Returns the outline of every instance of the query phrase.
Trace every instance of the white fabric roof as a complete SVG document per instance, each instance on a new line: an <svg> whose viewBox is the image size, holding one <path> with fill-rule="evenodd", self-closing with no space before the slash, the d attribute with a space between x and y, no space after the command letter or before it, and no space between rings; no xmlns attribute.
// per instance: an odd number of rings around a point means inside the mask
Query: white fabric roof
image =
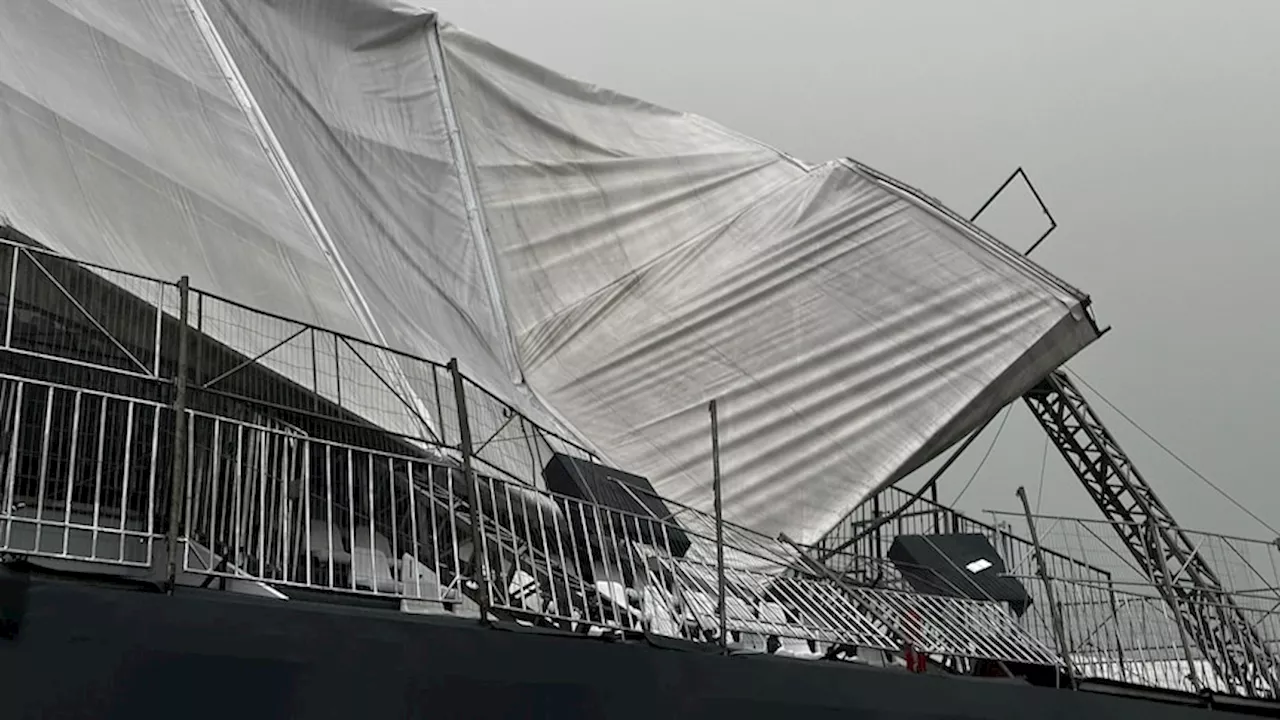
<svg viewBox="0 0 1280 720"><path fill-rule="evenodd" d="M918 193L849 160L811 167L710 122L563 77L443 23L427 10L391 0L7 0L0 4L0 211L18 228L72 257L168 279L190 274L194 285L267 310L437 359L457 357L478 381L539 417L553 416L619 466L651 478L663 494L699 508L711 507L707 401L720 397L726 517L754 528L813 541L870 492L928 460L1097 337L1082 295Z"/></svg>

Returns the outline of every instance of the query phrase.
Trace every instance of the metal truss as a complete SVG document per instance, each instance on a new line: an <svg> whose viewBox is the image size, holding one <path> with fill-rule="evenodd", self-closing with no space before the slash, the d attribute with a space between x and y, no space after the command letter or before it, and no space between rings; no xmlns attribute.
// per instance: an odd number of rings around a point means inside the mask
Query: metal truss
<svg viewBox="0 0 1280 720"><path fill-rule="evenodd" d="M1280 697L1277 675L1280 666L1226 588L1067 375L1062 370L1055 371L1024 396L1025 402L1171 609L1186 639L1190 638L1223 682L1251 696ZM1190 667L1193 679L1197 669Z"/></svg>

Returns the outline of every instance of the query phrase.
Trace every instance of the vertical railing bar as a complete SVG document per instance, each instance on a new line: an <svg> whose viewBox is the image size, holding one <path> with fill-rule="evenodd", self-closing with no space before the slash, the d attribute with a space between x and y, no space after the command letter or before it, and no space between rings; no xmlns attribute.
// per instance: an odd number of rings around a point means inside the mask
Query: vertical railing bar
<svg viewBox="0 0 1280 720"><path fill-rule="evenodd" d="M18 267L19 253L17 247L9 247L12 254L10 281L7 306L6 310L7 314L5 337L5 348L12 348L12 342L16 300L16 289L18 273Z"/></svg>
<svg viewBox="0 0 1280 720"><path fill-rule="evenodd" d="M154 405L153 410L151 448L149 463L149 473L146 508L147 525L146 556L148 568L153 566L155 560L154 555L156 535L156 495L160 460L159 455L159 439L162 414L160 405Z"/></svg>
<svg viewBox="0 0 1280 720"><path fill-rule="evenodd" d="M589 611L589 603L586 599L586 589L584 579L578 577L576 584L573 580L582 567L577 556L577 547L573 538L572 519L567 513L568 502L557 502L557 509L562 511L552 513L552 526L556 531L556 545L559 562L559 570L564 581L564 608L562 614L568 620L573 620L573 612L580 606L582 615ZM573 564L570 566L570 552L564 550L564 533L568 533L568 548L573 554ZM577 589L577 596L582 604L575 607L575 584ZM564 531L561 530L561 515L564 519Z"/></svg>
<svg viewBox="0 0 1280 720"><path fill-rule="evenodd" d="M448 468L446 472L447 484L447 495L449 499L449 505L447 514L449 529L449 537L453 568L453 576L450 581L450 585L457 583L459 587L459 593L463 593L465 580L461 576L461 544L459 540L457 522L457 515L454 504L457 499L457 494L454 486L455 482L455 475L452 468ZM434 506L433 508L433 523L434 521Z"/></svg>
<svg viewBox="0 0 1280 720"><path fill-rule="evenodd" d="M101 401L95 464L95 484L93 502L93 518L90 553L93 558L97 558L99 531L101 524L101 501L107 418L107 412L110 399L104 396ZM14 452L16 453L19 425L15 423L13 443ZM19 412L23 385L18 385ZM12 504L11 495L7 507Z"/></svg>
<svg viewBox="0 0 1280 720"><path fill-rule="evenodd" d="M416 502L417 489L416 480L417 463L410 461L406 461L406 465L408 489L408 500L410 520L410 529L412 545L411 557L413 562L412 570L414 579L415 590L414 597L423 601L421 585L422 579L420 552L420 543ZM439 588L439 575L437 571L437 588ZM430 472L427 479L430 480Z"/></svg>
<svg viewBox="0 0 1280 720"><path fill-rule="evenodd" d="M520 516L524 521L526 533L524 537L519 536L518 523L512 498L511 485L504 481L494 481L501 483L506 503L508 526L508 530L512 537L512 555L510 573L502 567L504 587L504 591L510 604L516 599L511 596L511 586L516 574L524 572L521 558L524 552L532 553L532 544L531 537L528 533L527 518L522 505ZM519 591L520 609L524 609L525 595L523 585ZM495 501L495 517L501 517Z"/></svg>
<svg viewBox="0 0 1280 720"><path fill-rule="evenodd" d="M0 412L4 413L4 426L10 434L10 447L5 457L6 466L4 472L5 479L3 488L0 488L0 518L4 523L4 540L0 541L0 548L8 548L9 528L12 522L12 484L10 471L16 467L16 447L19 434L18 416L20 415L20 402L14 398L20 398L22 382L18 381L4 380L0 385ZM9 408L11 399L14 408L13 421L9 416Z"/></svg>
<svg viewBox="0 0 1280 720"><path fill-rule="evenodd" d="M183 514L184 526L181 530L180 535L185 538L183 556L183 568L187 567L187 558L190 554L190 540L196 529L195 499L194 491L198 468L195 438L195 433L191 432L190 428L196 421L195 415L189 412L188 421L189 425L187 461L185 473L186 477L186 489L185 506Z"/></svg>
<svg viewBox="0 0 1280 720"><path fill-rule="evenodd" d="M614 528L613 518L616 512L608 508L593 503L593 509L599 524L603 515L603 527L608 529L607 538L613 549L613 556L616 562L616 574L613 568L609 568L609 559L606 551L604 561L610 577L619 577L619 582L610 582L611 589L610 594L617 624L619 628L627 627L630 620L630 604L627 600L626 593L625 575L623 565L623 547L620 543ZM620 602L615 595L612 589L620 585L623 589L623 596ZM623 616L624 608L626 612L625 620Z"/></svg>
<svg viewBox="0 0 1280 720"><path fill-rule="evenodd" d="M255 431L255 435L258 439L257 503L258 519L258 526L256 530L258 570L257 578L267 580L266 565L267 554L266 539L268 532L266 509L270 467L269 463L270 459L269 449L275 434L264 427Z"/></svg>
<svg viewBox="0 0 1280 720"><path fill-rule="evenodd" d="M490 602L488 584L485 571L487 563L487 550L483 548L484 541L479 509L480 499L479 485L473 465L473 450L470 423L468 415L464 381L457 359L450 359L448 367L452 375L459 424L460 446L464 476L467 483L469 498L468 504L472 538L473 554L473 579L478 587L480 622L487 622Z"/></svg>
<svg viewBox="0 0 1280 720"><path fill-rule="evenodd" d="M244 452L244 442L245 426L241 423L236 423L235 454L235 461L233 477L231 514L229 514L231 547L225 549L224 554L230 557L229 562L239 568L243 538L242 527L244 470L245 457Z"/></svg>
<svg viewBox="0 0 1280 720"><path fill-rule="evenodd" d="M279 434L277 447L278 457L272 468L278 469L279 479L273 484L276 494L276 503L278 510L278 531L275 535L276 551L274 555L279 564L279 573L276 577L285 582L290 581L289 564L289 557L291 526L289 512L293 454L292 447L297 442L291 431L285 430Z"/></svg>
<svg viewBox="0 0 1280 720"><path fill-rule="evenodd" d="M157 293L155 306L156 316L154 333L153 358L153 374L156 378L160 378L161 372L162 340L162 331L164 311L164 298L167 285L162 282L155 282Z"/></svg>
<svg viewBox="0 0 1280 720"><path fill-rule="evenodd" d="M333 337L335 368L335 386L336 402L340 407L342 404L342 386L340 356L340 346L338 337L335 333Z"/></svg>
<svg viewBox="0 0 1280 720"><path fill-rule="evenodd" d="M72 428L71 432L70 459L67 475L67 484L64 505L64 517L63 540L61 555L68 556L69 548L72 503L78 459L80 419L83 399L83 391L77 390L74 397Z"/></svg>
<svg viewBox="0 0 1280 720"><path fill-rule="evenodd" d="M205 569L212 571L214 565L214 556L218 551L218 547L224 544L219 542L218 514L221 491L225 486L222 480L222 427L226 421L215 416L212 420L213 424L212 434L211 471L209 486L209 513L208 544L207 550L209 554L210 567Z"/></svg>
<svg viewBox="0 0 1280 720"><path fill-rule="evenodd" d="M638 610L640 614L639 622L643 623L646 611L642 592L641 575L636 569L636 556L644 554L637 547L643 544L641 540L643 534L640 529L640 521L638 516L620 514L620 519L625 534L627 530L627 520L630 519L636 527L634 538L627 539L626 546L628 551L627 560L631 570L631 583L628 587L634 586L634 590L638 598L639 604ZM634 626L636 619L633 613L631 620Z"/></svg>
<svg viewBox="0 0 1280 720"><path fill-rule="evenodd" d="M38 552L41 546L46 488L49 460L52 429L51 425L55 400L56 387L48 386L46 392L46 405L37 482L36 522L35 527L35 544L33 550ZM123 538L122 540L122 554L123 552Z"/></svg>
<svg viewBox="0 0 1280 720"><path fill-rule="evenodd" d="M204 331L204 294L198 291L190 291L195 297L195 326L197 337L203 337ZM205 353L197 351L193 368L193 378L198 383L202 377L203 357Z"/></svg>
<svg viewBox="0 0 1280 720"><path fill-rule="evenodd" d="M584 502L575 500L571 503L577 508L582 536L582 541L585 545L587 560L592 579L591 591L595 601L597 614L601 628L608 623L608 617L598 579L595 576L594 559L591 554L593 550ZM603 556L603 540L601 540L599 550ZM584 580L584 591L588 587ZM579 554L575 548L575 555ZM580 560L579 568L582 568Z"/></svg>
<svg viewBox="0 0 1280 720"><path fill-rule="evenodd" d="M610 511L610 526L615 538L615 544L619 547L618 568L624 590L623 596L628 612L627 621L628 627L635 628L637 620L636 615L637 611L642 609L634 606L628 596L628 590L635 594L638 577L634 569L634 557L637 552L634 540L629 537L628 521L629 515L616 509ZM628 567L631 567L630 580L628 583Z"/></svg>
<svg viewBox="0 0 1280 720"><path fill-rule="evenodd" d="M529 573L538 594L536 599L544 601L541 604L545 607L545 598L542 598L541 585L538 577L539 573L536 558L536 548L534 542L534 537L529 520L529 510L522 496L521 503L521 515L525 532L526 551L528 556L528 563ZM536 611L541 613L543 608L541 605ZM541 510L539 502L536 509ZM510 486L508 485L508 496L510 493ZM517 559L517 568L520 564Z"/></svg>
<svg viewBox="0 0 1280 720"><path fill-rule="evenodd" d="M727 651L727 641L725 634L726 591L724 573L724 535L722 494L720 464L720 451L717 402L714 398L709 405L711 424L714 505L716 527L718 616L722 648Z"/></svg>
<svg viewBox="0 0 1280 720"><path fill-rule="evenodd" d="M437 413L437 419L440 425L440 436L439 440L442 446L449 446L449 441L447 435L445 422L442 405L439 374L439 368L433 364L431 367L433 383L433 389L435 398Z"/></svg>
<svg viewBox="0 0 1280 720"><path fill-rule="evenodd" d="M536 507L538 515L538 524L544 560L546 567L548 591L550 598L550 607L554 608L554 613L559 616L564 613L557 590L558 584L554 567L553 558L547 538L548 530L542 502L538 502ZM543 609L549 607L544 598Z"/></svg>
<svg viewBox="0 0 1280 720"><path fill-rule="evenodd" d="M183 480L187 476L186 439L188 428L187 405L187 381L189 357L188 337L190 290L189 276L184 275L178 281L179 301L177 364L174 376L174 396L172 407L174 422L174 433L171 474L169 489L170 502L168 522L166 555L167 561L166 583L168 592L172 593L177 578L177 547L180 534L180 518L182 511L183 489L188 484ZM163 315L162 307L157 307L157 377L159 364L160 321Z"/></svg>
<svg viewBox="0 0 1280 720"><path fill-rule="evenodd" d="M1070 652L1066 640L1060 609L1057 604L1052 584L1052 580L1049 576L1042 548L1039 541L1029 503L1026 494L1025 489L1020 486L1017 490L1018 497L1022 503L1030 532L1037 563L1038 572L1045 587L1046 599L1050 606L1051 619L1054 635L1058 645L1057 650L1064 665L1068 681L1074 684L1075 674L1070 661Z"/></svg>
<svg viewBox="0 0 1280 720"><path fill-rule="evenodd" d="M374 490L374 459L372 451L365 451L367 462L367 476L366 480L368 488L368 505L367 509L369 530L368 535L369 544L367 550L369 554L369 569L372 574L372 590L375 595L381 592L378 587L377 568L375 557L375 542L376 506Z"/></svg>
<svg viewBox="0 0 1280 720"><path fill-rule="evenodd" d="M335 575L334 556L334 521L335 517L334 510L334 498L332 468L332 460L333 446L326 443L323 447L324 451L325 480L326 488L326 508L327 538L328 546L326 550L328 572L325 588L336 588L337 584Z"/></svg>
<svg viewBox="0 0 1280 720"><path fill-rule="evenodd" d="M430 528L432 561L431 569L435 573L438 599L443 602L447 585L440 558L440 544L442 540L437 516L436 505L438 496L436 490L436 478L438 466L426 464L428 489L426 498L429 502L427 509Z"/></svg>
<svg viewBox="0 0 1280 720"><path fill-rule="evenodd" d="M120 560L124 559L124 535L128 506L128 495L130 483L134 428L134 414L135 404L131 401L124 401L126 412L126 431L125 450L122 468L122 478L119 531L120 535Z"/></svg>
<svg viewBox="0 0 1280 720"><path fill-rule="evenodd" d="M579 573L582 566L577 558L577 547L573 538L572 520L565 510L569 507L567 503L557 503L557 507L563 512L552 512L552 526L556 531L556 545L559 556L559 566L561 566L561 575L564 579L564 591L568 595L564 600L564 608L562 613L567 620L573 620L573 587L577 586L577 594L582 602L580 607L584 616L589 609L589 602L586 598L586 589L584 579L577 577L577 583L573 582L574 573ZM568 560L568 553L564 548L564 533L568 534L568 547L573 554L573 565ZM561 533L560 515L564 515L564 532Z"/></svg>
<svg viewBox="0 0 1280 720"><path fill-rule="evenodd" d="M312 488L311 484L313 452L315 445L309 437L302 442L302 461L301 468L303 484L303 525L304 537L302 559L304 566L303 576L307 587L313 587L314 580L313 573L313 565L314 551L312 533ZM312 336L314 351L314 332Z"/></svg>
<svg viewBox="0 0 1280 720"><path fill-rule="evenodd" d="M677 625L681 637L685 636L683 603L682 594L677 575L673 569L670 574L672 578L671 587L668 593L671 597L669 601L672 616ZM674 566L675 554L672 548L666 520L659 520L659 526L662 533L664 553L659 560L659 565L665 568L665 562L670 561Z"/></svg>
<svg viewBox="0 0 1280 720"><path fill-rule="evenodd" d="M396 578L401 584L401 596L404 588L403 579L404 575L402 557L399 538L400 530L398 522L397 504L395 486L395 459L388 455L387 460L389 476L388 480L390 496L391 526L391 549L394 556L388 560L392 563L392 568L401 570ZM411 477L408 468L406 478ZM411 484L409 493L412 493Z"/></svg>
<svg viewBox="0 0 1280 720"><path fill-rule="evenodd" d="M492 523L496 531L494 540L497 550L497 568L490 566L490 555L488 545L489 537L487 532L482 532L483 548L482 556L486 570L485 577L488 589L491 608L496 604L509 605L510 599L510 590L503 564L503 530L510 530L502 524L500 509L496 494L496 486L500 481L492 476L481 488L487 488L492 510ZM499 589L502 597L501 602L493 600L493 589ZM513 544L518 552L518 538L514 538ZM481 514L481 523L485 517ZM514 537L514 530L510 532ZM482 531L486 529L482 526Z"/></svg>
<svg viewBox="0 0 1280 720"><path fill-rule="evenodd" d="M302 576L297 566L300 561L309 564L309 557L301 554L309 545L309 538L304 541L301 536L307 524L306 519L300 522L297 518L299 508L305 513L309 505L309 501L305 499L294 500L292 489L297 486L300 494L305 491L307 471L305 467L307 457L309 436L300 435L291 438L292 449L288 456L289 468L285 475L286 480L284 501L286 505L285 520L288 530L285 563L285 576L292 582L297 582Z"/></svg>
<svg viewBox="0 0 1280 720"><path fill-rule="evenodd" d="M357 550L355 538L355 485L356 479L354 455L353 450L348 446L346 453L347 459L345 468L348 508L348 518L347 527L351 560L348 581L348 589L355 591L355 554Z"/></svg>
<svg viewBox="0 0 1280 720"><path fill-rule="evenodd" d="M608 577L609 572L609 542L611 538L605 534L601 520L601 508L593 503L591 504L583 503L584 508L590 507L596 530L596 536L599 542L601 554L600 561ZM609 607L613 612L615 625L622 625L616 601L613 596L610 580L606 579L604 583L611 588L608 594ZM599 579L597 577L597 593L600 591ZM605 609L602 604L602 614Z"/></svg>
<svg viewBox="0 0 1280 720"><path fill-rule="evenodd" d="M319 403L319 399L321 395L318 380L318 352L316 336L316 328L313 326L309 328L308 336L310 341L312 380L313 386L312 390L313 394L313 407L318 409Z"/></svg>

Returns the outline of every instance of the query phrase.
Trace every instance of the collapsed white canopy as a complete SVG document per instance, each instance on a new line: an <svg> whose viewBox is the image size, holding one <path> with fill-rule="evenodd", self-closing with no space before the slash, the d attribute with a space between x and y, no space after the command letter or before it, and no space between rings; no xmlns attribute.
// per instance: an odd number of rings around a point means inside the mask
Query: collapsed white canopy
<svg viewBox="0 0 1280 720"><path fill-rule="evenodd" d="M23 231L76 258L160 277L192 276L192 284L263 309L434 358L461 357L466 369L498 394L539 416L552 415L622 468L651 477L661 493L699 508L711 505L707 401L721 401L726 516L754 528L813 541L868 494L931 458L1095 338L1084 296L922 196L848 160L811 167L698 117L670 111L557 75L437 20L432 12L391 0L8 0L0 4L0 212Z"/></svg>

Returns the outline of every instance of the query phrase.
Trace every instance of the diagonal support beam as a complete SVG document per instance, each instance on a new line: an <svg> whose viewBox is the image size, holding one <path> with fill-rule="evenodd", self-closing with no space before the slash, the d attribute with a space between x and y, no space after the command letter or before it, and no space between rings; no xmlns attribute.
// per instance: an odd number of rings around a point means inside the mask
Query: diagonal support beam
<svg viewBox="0 0 1280 720"><path fill-rule="evenodd" d="M1231 687L1255 697L1280 697L1279 663L1215 573L1068 376L1061 370L1052 373L1023 397L1025 402L1145 573L1158 588L1181 626L1222 680Z"/></svg>

